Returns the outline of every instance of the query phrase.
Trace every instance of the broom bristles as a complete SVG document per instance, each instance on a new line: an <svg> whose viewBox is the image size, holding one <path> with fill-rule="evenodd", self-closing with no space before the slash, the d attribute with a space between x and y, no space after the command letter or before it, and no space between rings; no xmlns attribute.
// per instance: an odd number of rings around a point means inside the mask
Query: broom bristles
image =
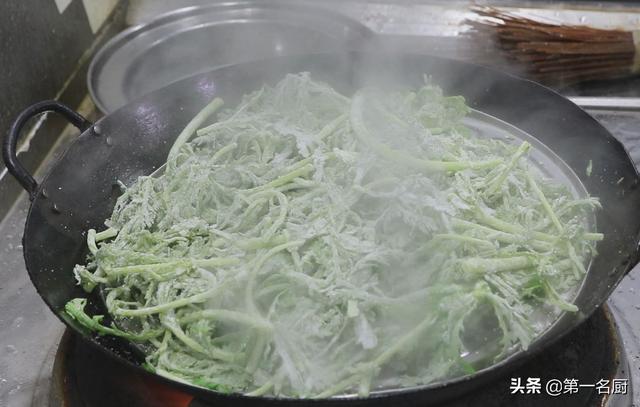
<svg viewBox="0 0 640 407"><path fill-rule="evenodd" d="M602 29L580 25L553 24L521 16L491 7L473 7L472 9L479 17L465 22L472 27L471 34L489 40L509 60L523 65L529 75L542 81L570 83L596 79L605 79L626 76L633 72L635 60L636 46L631 32L617 29Z"/></svg>

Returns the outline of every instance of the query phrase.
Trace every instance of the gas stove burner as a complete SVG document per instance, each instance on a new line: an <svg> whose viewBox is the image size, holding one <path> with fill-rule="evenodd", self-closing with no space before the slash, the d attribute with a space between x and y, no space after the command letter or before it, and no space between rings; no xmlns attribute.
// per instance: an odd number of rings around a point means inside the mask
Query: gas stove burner
<svg viewBox="0 0 640 407"><path fill-rule="evenodd" d="M632 406L632 393L629 367L618 329L609 310L605 307L597 312L583 324L548 350L522 365L510 374L496 379L478 390L463 396L457 400L437 405L437 407L454 407L471 406L494 407L554 406L571 407L575 406L628 407ZM119 406L154 407L205 407L209 405L163 382L129 369L75 336L68 329L63 336L56 355L48 399L39 404L51 407L108 407ZM549 395L551 388L546 388L550 382L558 383L560 395Z"/></svg>

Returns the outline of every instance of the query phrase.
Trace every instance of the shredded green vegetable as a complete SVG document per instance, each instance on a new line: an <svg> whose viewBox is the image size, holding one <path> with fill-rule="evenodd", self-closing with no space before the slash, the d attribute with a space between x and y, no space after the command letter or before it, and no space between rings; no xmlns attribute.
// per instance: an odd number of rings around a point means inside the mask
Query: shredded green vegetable
<svg viewBox="0 0 640 407"><path fill-rule="evenodd" d="M105 326L102 316L87 316L84 299L74 299L66 305L67 314L97 334L116 335L136 342L145 351L147 368L167 377L224 392L313 398L419 385L471 373L519 349L524 349L564 311L574 312L578 309L571 303L601 234L587 230L599 201L593 198L576 199L563 185L543 177L527 160L530 144L478 137L462 123L469 110L461 96L448 97L428 81L418 91L365 88L348 97L304 74L288 75L281 82L245 96L236 108L221 111L213 124L212 117L222 104L217 98L190 123L173 146L163 175L139 177L119 198L104 232L88 231L89 262L74 269L78 282L88 291L100 288L113 325Z"/></svg>

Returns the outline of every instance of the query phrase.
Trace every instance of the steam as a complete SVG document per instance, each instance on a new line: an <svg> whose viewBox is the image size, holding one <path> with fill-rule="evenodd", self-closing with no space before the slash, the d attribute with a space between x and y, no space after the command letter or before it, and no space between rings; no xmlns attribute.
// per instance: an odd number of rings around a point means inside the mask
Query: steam
<svg viewBox="0 0 640 407"><path fill-rule="evenodd" d="M514 138L496 139L468 126L472 113L461 94L472 103L489 103L501 86L488 72L435 59L398 53L395 46L373 38L359 46L370 53L291 57L292 65L306 72L284 72L278 61L235 68L248 79L233 90L239 95L250 85L252 92L220 113L213 124L199 128L189 142L174 149L164 175L141 178L121 197L110 221L119 237L76 274L83 283L119 285L124 281L132 287L110 290L108 305L117 317L140 317L133 325L152 337L147 363L162 374L210 387L281 396L326 397L424 385L473 372L528 346L562 310L576 311L567 295L582 278L580 267L599 236L588 232L580 221L598 204L587 199L576 204L566 190L532 172L523 155L530 145ZM220 64L205 53L202 61L182 59L206 42L223 39L216 56L243 55L224 63L312 48L325 40L301 38L297 28L258 25L238 31L223 24L225 35L194 37L185 53L157 58L150 63L175 66L178 73L192 65ZM126 264L140 261L139 245L154 253L153 264ZM526 111L529 120L545 111L542 105L539 112ZM541 315L541 323L530 323L532 314ZM171 312L157 312L160 303ZM353 48L346 40L338 48ZM568 257L555 247L568 248ZM202 84L207 93L217 88Z"/></svg>

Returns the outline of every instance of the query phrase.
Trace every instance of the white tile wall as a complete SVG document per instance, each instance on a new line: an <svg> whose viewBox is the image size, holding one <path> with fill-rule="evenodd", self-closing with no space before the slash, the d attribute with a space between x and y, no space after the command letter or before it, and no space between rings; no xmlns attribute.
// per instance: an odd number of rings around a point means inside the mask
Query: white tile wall
<svg viewBox="0 0 640 407"><path fill-rule="evenodd" d="M100 28L118 2L118 0L82 0L89 22L92 32L96 33Z"/></svg>
<svg viewBox="0 0 640 407"><path fill-rule="evenodd" d="M71 2L73 0L54 0L56 5L59 12L59 13L63 13L64 11Z"/></svg>

